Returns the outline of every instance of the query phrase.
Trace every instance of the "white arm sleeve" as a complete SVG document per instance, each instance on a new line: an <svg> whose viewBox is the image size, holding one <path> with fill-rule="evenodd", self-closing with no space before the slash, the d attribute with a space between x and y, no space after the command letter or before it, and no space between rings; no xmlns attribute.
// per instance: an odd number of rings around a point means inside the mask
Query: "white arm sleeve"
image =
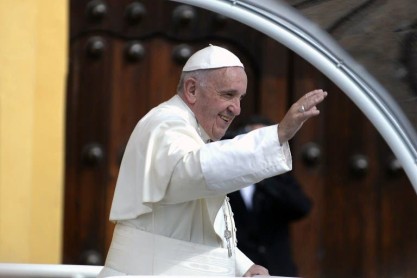
<svg viewBox="0 0 417 278"><path fill-rule="evenodd" d="M235 248L236 264L235 268L236 274L237 277L242 276L245 274L254 263L241 251L237 248Z"/></svg>
<svg viewBox="0 0 417 278"><path fill-rule="evenodd" d="M214 144L209 144L204 148L201 149L200 154L202 171L209 189L224 193L229 193L251 184L256 183L266 178L292 170L292 160L290 150L287 142L281 145L278 139L277 129L277 125L267 127L258 129L230 140L221 141Z"/></svg>
<svg viewBox="0 0 417 278"><path fill-rule="evenodd" d="M164 203L173 203L187 201L200 198L225 194L238 190L250 184L256 183L266 178L289 171L292 167L292 160L288 143L285 143L281 146L278 140L277 129L277 125L258 129L247 134L242 135L230 140L225 140L204 145L199 149L189 153L183 157L176 165L171 177L170 183L165 194Z"/></svg>

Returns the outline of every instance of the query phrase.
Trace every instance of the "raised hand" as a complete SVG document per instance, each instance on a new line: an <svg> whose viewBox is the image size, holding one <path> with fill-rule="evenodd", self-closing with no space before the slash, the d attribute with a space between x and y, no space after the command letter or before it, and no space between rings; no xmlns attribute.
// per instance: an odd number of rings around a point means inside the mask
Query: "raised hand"
<svg viewBox="0 0 417 278"><path fill-rule="evenodd" d="M327 95L327 92L320 89L309 92L306 94L293 104L283 118L278 127L278 134L279 140L281 144L291 139L298 131L302 126L305 121L312 117L319 115L320 111L317 109L317 105L322 102Z"/></svg>

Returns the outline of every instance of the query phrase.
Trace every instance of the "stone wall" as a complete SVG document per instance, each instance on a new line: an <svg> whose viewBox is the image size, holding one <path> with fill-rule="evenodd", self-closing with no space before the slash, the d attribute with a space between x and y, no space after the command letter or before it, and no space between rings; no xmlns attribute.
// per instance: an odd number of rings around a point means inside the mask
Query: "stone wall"
<svg viewBox="0 0 417 278"><path fill-rule="evenodd" d="M285 0L311 20L325 30L359 63L370 73L387 89L402 108L414 126L417 128L417 7L416 0Z"/></svg>

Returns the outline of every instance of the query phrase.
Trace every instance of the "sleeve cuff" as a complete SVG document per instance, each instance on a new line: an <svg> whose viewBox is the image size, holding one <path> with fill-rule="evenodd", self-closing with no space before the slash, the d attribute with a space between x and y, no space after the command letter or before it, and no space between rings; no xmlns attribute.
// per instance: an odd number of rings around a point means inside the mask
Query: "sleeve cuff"
<svg viewBox="0 0 417 278"><path fill-rule="evenodd" d="M236 248L235 250L236 262L236 268L235 266L236 275L237 277L242 276L245 274L254 263L245 255L243 253L240 249Z"/></svg>

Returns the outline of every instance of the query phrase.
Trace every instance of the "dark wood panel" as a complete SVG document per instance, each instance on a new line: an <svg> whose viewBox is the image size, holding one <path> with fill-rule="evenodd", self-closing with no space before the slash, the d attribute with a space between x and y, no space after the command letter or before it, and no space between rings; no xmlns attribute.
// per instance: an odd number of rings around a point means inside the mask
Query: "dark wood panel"
<svg viewBox="0 0 417 278"><path fill-rule="evenodd" d="M394 158L391 151L381 138L376 142L380 147L381 152L378 160L381 166L381 174L378 182L375 186L379 188L380 195L379 204L379 218L381 221L378 227L381 240L378 247L380 253L379 268L380 277L397 277L399 272L404 277L414 277L417 272L417 223L415 220L417 216L417 198L416 193L402 170L393 171L391 164Z"/></svg>
<svg viewBox="0 0 417 278"><path fill-rule="evenodd" d="M88 55L89 37L78 41L71 46L70 72L68 80L68 88L66 130L66 168L65 183L72 186L65 186L65 219L72 219L64 222L64 248L65 252L63 258L64 263L81 263L88 254L101 254L104 250L104 236L102 232L107 222L96 215L105 215L105 207L103 202L99 202L95 200L104 200L107 194L106 185L108 174L106 170L108 135L106 131L109 118L109 89L111 82L111 64L110 55L94 56ZM101 36L100 40L105 44L104 52L111 52L111 47L106 38ZM85 250L82 254L77 250Z"/></svg>
<svg viewBox="0 0 417 278"><path fill-rule="evenodd" d="M312 199L313 205L312 210L308 216L300 222L294 223L292 229L293 243L295 259L299 268L301 276L310 277L321 277L321 256L322 245L321 236L323 232L321 227L324 212L323 207L324 202L323 193L325 189L324 180L325 171L324 162L324 143L325 137L324 131L327 103L319 106L321 113L320 117L312 119L305 123L300 131L291 142L294 163L293 164L293 173L297 178L306 194ZM299 57L293 54L290 60L290 72L288 73L291 91L293 91L290 101L290 104L302 97L305 93L314 89L321 88L326 89L323 85L323 76L314 68ZM311 158L307 164L304 159L305 152L314 147L320 151L321 155L315 158Z"/></svg>
<svg viewBox="0 0 417 278"><path fill-rule="evenodd" d="M329 91L330 95L321 109L320 121L308 122L293 141L294 172L314 201L314 208L308 219L294 225L293 230L295 255L303 277L394 277L398 276L411 277L415 271L416 259L415 255L417 230L414 221L409 221L417 215L417 206L415 192L401 169L391 173L387 166L394 158L386 144L376 130L357 107L333 84L300 58L296 58L292 65L294 69L294 96L312 87L322 87ZM315 142L323 152L320 163L312 167L303 162L304 147L310 142ZM353 158L360 153L369 163L366 171L353 172L352 165Z"/></svg>

